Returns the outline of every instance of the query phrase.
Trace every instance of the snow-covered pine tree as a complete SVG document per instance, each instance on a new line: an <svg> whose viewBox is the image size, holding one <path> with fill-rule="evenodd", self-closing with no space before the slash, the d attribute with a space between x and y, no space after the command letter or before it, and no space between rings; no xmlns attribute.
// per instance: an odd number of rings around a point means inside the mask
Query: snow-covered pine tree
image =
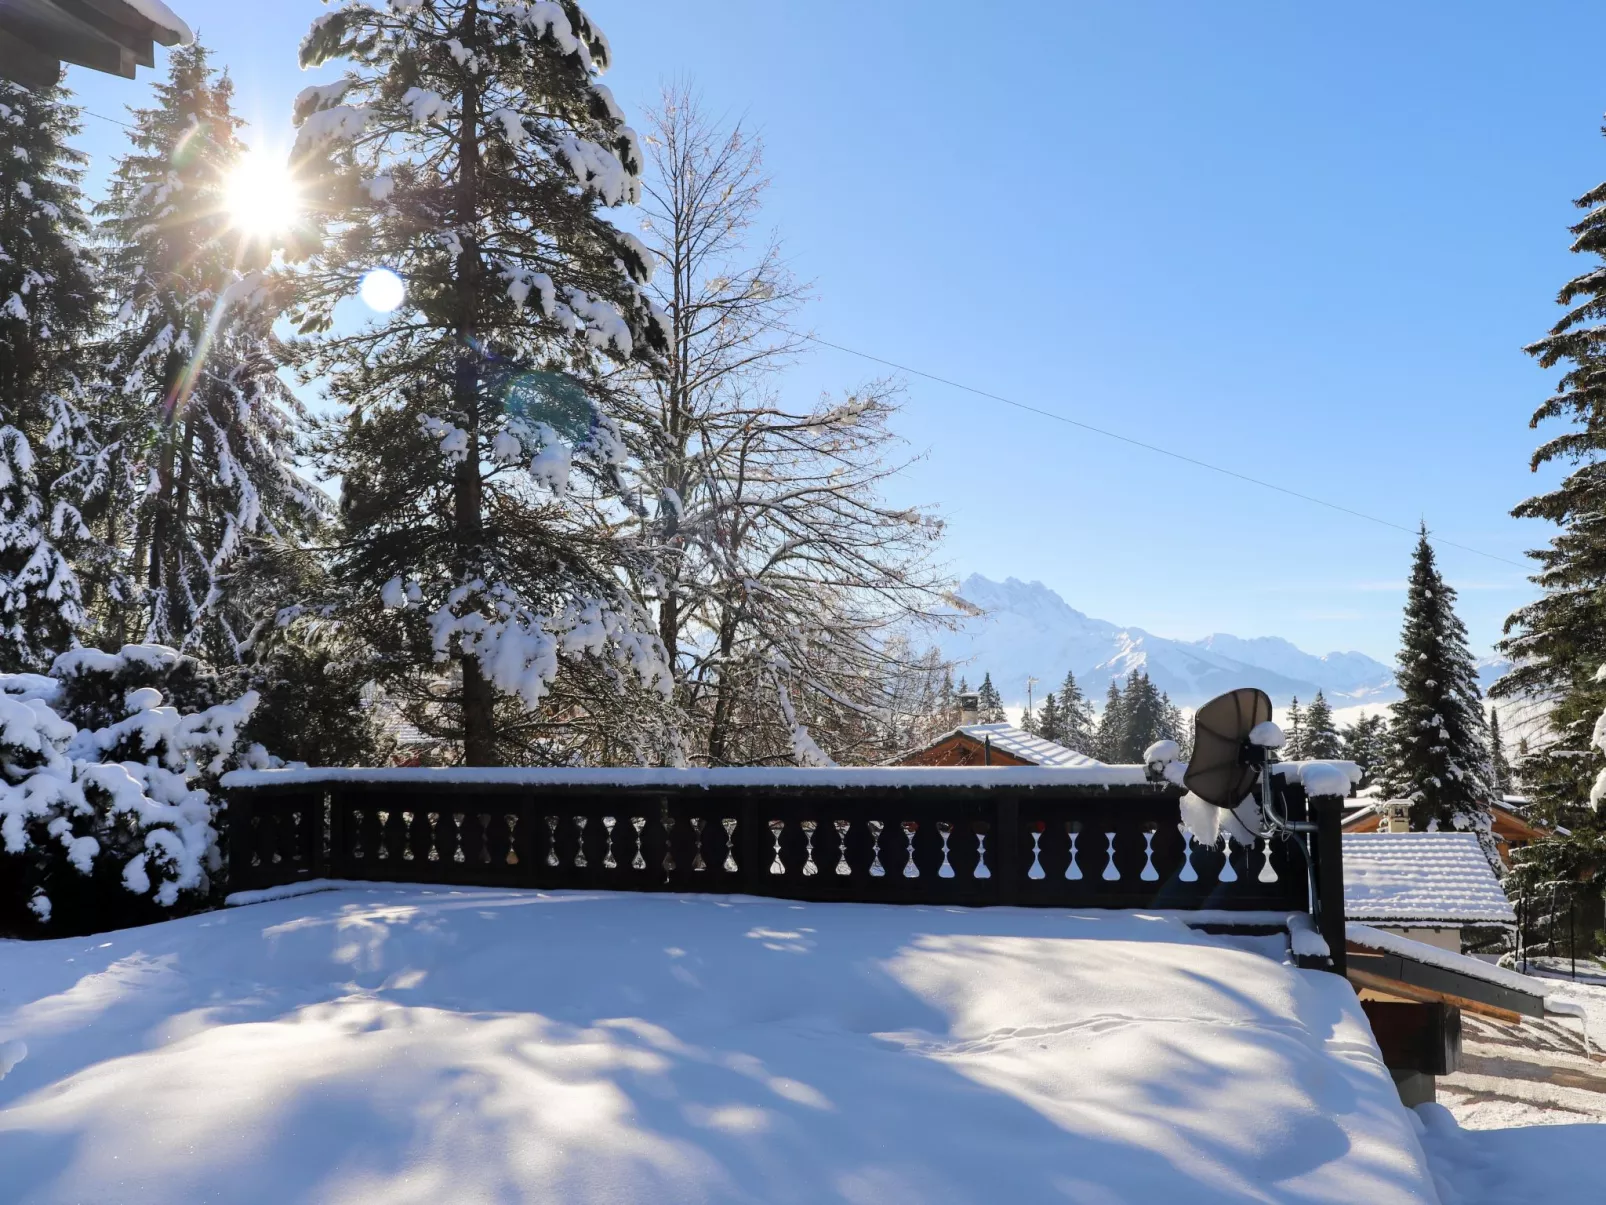
<svg viewBox="0 0 1606 1205"><path fill-rule="evenodd" d="M1072 750L1091 756L1096 746L1098 734L1097 723L1090 705L1072 672L1068 670L1062 683L1059 695L1062 735L1059 742Z"/></svg>
<svg viewBox="0 0 1606 1205"><path fill-rule="evenodd" d="M1064 718L1055 694L1051 690L1044 697L1037 719L1037 734L1056 743L1063 743L1064 731Z"/></svg>
<svg viewBox="0 0 1606 1205"><path fill-rule="evenodd" d="M1494 790L1496 801L1512 791L1513 779L1510 763L1505 753L1504 744L1500 729L1498 708L1491 707L1489 713L1490 783Z"/></svg>
<svg viewBox="0 0 1606 1205"><path fill-rule="evenodd" d="M92 555L92 539L81 514L84 487L92 471L93 451L79 408L86 365L85 345L98 317L93 264L82 243L88 231L80 186L84 157L67 143L79 130L77 112L60 86L31 90L0 79L0 671L43 670L84 628L83 590L73 564Z"/></svg>
<svg viewBox="0 0 1606 1205"><path fill-rule="evenodd" d="M1119 679L1112 677L1109 683L1104 707L1099 716L1095 740L1096 756L1098 760L1111 764L1121 761L1126 742L1125 696Z"/></svg>
<svg viewBox="0 0 1606 1205"><path fill-rule="evenodd" d="M1330 760L1341 757L1342 742L1334 720L1331 705L1326 701L1322 691L1318 690L1304 717L1301 744L1301 757L1311 760Z"/></svg>
<svg viewBox="0 0 1606 1205"><path fill-rule="evenodd" d="M345 532L335 568L369 640L383 652L385 688L408 703L415 722L457 743L467 764L563 758L563 723L586 721L597 743L586 756L631 760L672 756L662 726L647 736L656 691L671 690L663 649L648 618L618 585L621 572L650 569L619 523L633 500L622 497L620 402L602 375L607 364L658 357L667 346L663 317L642 290L653 270L645 245L607 222L603 210L639 200L642 154L613 97L597 79L610 62L606 38L573 0L515 5L476 0L395 0L335 9L317 20L300 48L303 67L344 60L348 72L339 82L305 89L296 101L296 163L313 201L295 315L302 333L323 332L301 361L347 412L322 445L326 467L342 476ZM354 330L329 333L334 307L380 267L405 281L406 304ZM560 684L560 665L571 689L563 717L535 713Z"/></svg>
<svg viewBox="0 0 1606 1205"><path fill-rule="evenodd" d="M210 669L164 645L128 645L115 654L81 647L57 656L48 674L0 674L0 932L33 935L88 933L153 920L204 901L222 864L216 779L236 760L239 733L258 701L252 691L230 701ZM246 759L261 764L265 757L260 749L247 751Z"/></svg>
<svg viewBox="0 0 1606 1205"><path fill-rule="evenodd" d="M1538 568L1530 579L1543 594L1508 617L1500 650L1514 666L1490 691L1498 699L1538 701L1546 708L1546 734L1533 740L1520 766L1524 792L1532 798L1537 816L1579 832L1598 824L1588 805L1592 782L1606 764L1606 756L1592 744L1596 720L1606 708L1606 682L1596 673L1606 662L1606 482L1606 271L1606 182L1585 192L1574 203L1585 215L1571 229L1571 251L1587 258L1578 274L1562 286L1556 300L1565 310L1548 334L1525 349L1544 369L1564 368L1554 391L1532 412L1530 427L1560 421L1566 428L1538 445L1529 468L1567 467L1554 489L1522 501L1512 512L1515 517L1538 519L1557 527L1547 547L1529 551Z"/></svg>
<svg viewBox="0 0 1606 1205"><path fill-rule="evenodd" d="M1029 703L1022 711L1021 719L1018 726L1027 733L1034 736L1041 736L1041 730L1038 710Z"/></svg>
<svg viewBox="0 0 1606 1205"><path fill-rule="evenodd" d="M1393 705L1389 729L1388 755L1383 778L1389 797L1409 799L1414 830L1457 829L1477 831L1489 842L1489 804L1494 792L1488 778L1489 759L1487 729L1465 627L1454 611L1455 593L1443 580L1424 524L1413 557L1395 680L1403 697Z"/></svg>
<svg viewBox="0 0 1606 1205"><path fill-rule="evenodd" d="M1296 695L1291 700L1283 726L1286 741L1278 753L1282 760L1296 761L1304 758L1305 716Z"/></svg>
<svg viewBox="0 0 1606 1205"><path fill-rule="evenodd" d="M1006 716L1000 694L992 682L989 673L984 673L984 679L978 690L978 704L981 723L998 723L1005 722Z"/></svg>
<svg viewBox="0 0 1606 1205"><path fill-rule="evenodd" d="M1167 702L1153 685L1148 676L1135 668L1129 673L1123 694L1123 729L1120 750L1115 760L1127 764L1142 764L1144 752L1155 742L1162 739L1175 739L1168 729Z"/></svg>
<svg viewBox="0 0 1606 1205"><path fill-rule="evenodd" d="M1169 698L1168 692L1160 692L1161 716L1160 734L1159 739L1175 740L1179 748L1180 759L1186 761L1192 756L1193 746L1193 726L1185 720L1181 711Z"/></svg>
<svg viewBox="0 0 1606 1205"><path fill-rule="evenodd" d="M100 215L109 302L116 316L102 355L102 391L96 418L107 448L102 505L107 543L125 550L122 580L111 583L112 638L126 634L198 653L218 665L241 660L252 631L287 601L275 590L276 565L323 509L322 495L300 477L294 465L301 408L277 374L282 357L271 332L271 308L261 305L267 248L234 225L227 201L230 178L243 153L229 79L214 72L200 43L174 50L153 107L134 110L130 153L120 160Z"/></svg>
<svg viewBox="0 0 1606 1205"><path fill-rule="evenodd" d="M1383 715L1361 715L1343 730L1340 740L1341 755L1344 759L1355 762L1361 769L1362 777L1358 786L1361 790L1370 789L1382 771L1387 749L1387 726Z"/></svg>

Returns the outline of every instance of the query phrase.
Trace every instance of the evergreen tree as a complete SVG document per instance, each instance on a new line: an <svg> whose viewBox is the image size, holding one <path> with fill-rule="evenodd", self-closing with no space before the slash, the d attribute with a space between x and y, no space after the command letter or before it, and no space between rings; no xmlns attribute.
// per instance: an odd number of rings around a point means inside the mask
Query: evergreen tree
<svg viewBox="0 0 1606 1205"><path fill-rule="evenodd" d="M96 322L94 267L81 242L88 229L80 188L84 157L66 144L78 131L78 113L61 86L31 90L0 79L0 671L47 670L54 654L68 648L85 623L82 587L72 565L93 547L81 510L85 485L92 471L93 451L79 405L86 364L84 346Z"/></svg>
<svg viewBox="0 0 1606 1205"><path fill-rule="evenodd" d="M666 346L664 319L642 290L653 268L643 243L607 222L604 210L639 200L642 158L635 135L598 75L610 64L606 39L573 1L535 5L441 1L334 9L315 23L300 49L305 67L344 58L349 72L339 84L305 89L296 102L296 157L320 225L308 231L296 316L303 332L325 332L303 361L346 413L325 433L324 464L342 478L345 533L335 568L352 619L383 656L382 683L420 726L460 745L462 761L475 765L566 756L551 737L583 722L594 756L648 760L676 755L662 705L673 684L652 622L619 583L652 568L620 519L643 505L623 487L625 399L605 379L611 365L655 362ZM328 334L334 308L378 265L389 265L406 284L406 304L355 331ZM785 682L776 682L795 744L800 729Z"/></svg>
<svg viewBox="0 0 1606 1205"><path fill-rule="evenodd" d="M1280 759L1293 761L1302 760L1305 756L1304 747L1305 725L1304 713L1296 696L1292 699L1285 718L1285 742L1279 753Z"/></svg>
<svg viewBox="0 0 1606 1205"><path fill-rule="evenodd" d="M1341 754L1344 759L1355 762L1362 772L1359 789L1364 790L1372 786L1382 771L1387 751L1387 725L1383 715L1362 715L1345 728L1341 736Z"/></svg>
<svg viewBox="0 0 1606 1205"><path fill-rule="evenodd" d="M1039 719L1039 714L1028 704L1023 710L1019 726L1022 730L1030 735L1037 736L1042 735Z"/></svg>
<svg viewBox="0 0 1606 1205"><path fill-rule="evenodd" d="M1185 761L1192 757L1193 741L1192 725L1185 720L1180 709L1170 700L1168 694L1162 692L1160 696L1162 716L1160 739L1167 739L1175 741L1179 747L1180 759Z"/></svg>
<svg viewBox="0 0 1606 1205"><path fill-rule="evenodd" d="M1167 731L1167 702L1145 674L1135 669L1129 673L1123 696L1123 714L1124 724L1118 761L1129 764L1142 764L1144 751L1157 740L1171 739Z"/></svg>
<svg viewBox="0 0 1606 1205"><path fill-rule="evenodd" d="M984 674L984 679L978 691L978 703L981 723L1004 723L1006 718L1001 697L991 681L990 672Z"/></svg>
<svg viewBox="0 0 1606 1205"><path fill-rule="evenodd" d="M1120 762L1126 745L1126 701L1119 678L1112 678L1109 684L1104 708L1099 717L1096 738L1097 760L1112 764Z"/></svg>
<svg viewBox="0 0 1606 1205"><path fill-rule="evenodd" d="M1489 717L1490 781L1497 800L1510 793L1512 789L1512 776L1510 764L1506 756L1500 729L1497 708L1490 708Z"/></svg>
<svg viewBox="0 0 1606 1205"><path fill-rule="evenodd" d="M1333 718L1332 709L1319 689L1305 716L1301 743L1302 757L1311 760L1330 760L1341 757L1342 742Z"/></svg>
<svg viewBox="0 0 1606 1205"><path fill-rule="evenodd" d="M101 214L109 296L118 317L103 354L106 385L97 417L109 425L105 540L127 550L126 580L111 583L112 638L138 633L143 639L199 652L216 663L238 662L252 633L287 600L275 586L283 563L320 511L321 496L294 468L301 409L278 375L280 357L256 272L242 276L239 268L264 264L267 252L252 233L234 227L226 197L242 153L229 78L215 75L199 43L173 51L154 107L134 111L131 152L119 162Z"/></svg>
<svg viewBox="0 0 1606 1205"><path fill-rule="evenodd" d="M1037 735L1060 744L1064 744L1064 718L1055 695L1052 691L1046 694L1038 717Z"/></svg>
<svg viewBox="0 0 1606 1205"><path fill-rule="evenodd" d="M1529 463L1533 471L1549 465L1567 470L1554 488L1520 503L1511 514L1556 525L1548 546L1529 553L1538 566L1531 579L1543 594L1508 617L1500 649L1515 665L1490 691L1496 698L1544 700L1548 732L1520 757L1518 771L1538 817L1581 833L1599 824L1587 807L1592 781L1606 765L1606 757L1592 742L1596 720L1606 708L1606 682L1596 678L1606 660L1606 412L1606 186L1603 182L1574 201L1585 214L1571 229L1571 250L1587 258L1577 275L1562 286L1556 300L1565 310L1548 334L1525 349L1544 369L1564 368L1553 392L1532 412L1530 427L1558 421L1567 427L1539 445Z"/></svg>
<svg viewBox="0 0 1606 1205"><path fill-rule="evenodd" d="M1403 697L1393 705L1384 782L1391 797L1410 799L1413 829L1470 829L1488 835L1492 787L1488 780L1489 757L1486 726L1465 628L1454 612L1455 593L1442 579L1424 524L1413 557L1396 679Z"/></svg>
<svg viewBox="0 0 1606 1205"><path fill-rule="evenodd" d="M1098 740L1097 723L1090 705L1071 671L1067 671L1059 693L1059 699L1061 735L1058 742L1075 751L1092 756Z"/></svg>

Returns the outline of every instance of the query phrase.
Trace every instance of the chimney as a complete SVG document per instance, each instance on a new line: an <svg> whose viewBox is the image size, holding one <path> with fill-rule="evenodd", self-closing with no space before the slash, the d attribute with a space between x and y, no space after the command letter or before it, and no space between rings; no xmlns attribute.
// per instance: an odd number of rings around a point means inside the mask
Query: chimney
<svg viewBox="0 0 1606 1205"><path fill-rule="evenodd" d="M961 711L960 725L970 725L979 723L980 719L979 704L979 694L975 692L960 693L957 697Z"/></svg>

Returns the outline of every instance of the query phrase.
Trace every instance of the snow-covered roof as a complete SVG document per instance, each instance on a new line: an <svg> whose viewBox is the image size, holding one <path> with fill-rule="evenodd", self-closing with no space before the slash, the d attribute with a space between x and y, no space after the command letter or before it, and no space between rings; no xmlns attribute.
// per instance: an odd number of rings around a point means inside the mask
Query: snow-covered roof
<svg viewBox="0 0 1606 1205"><path fill-rule="evenodd" d="M222 785L227 788L284 786L331 783L369 783L433 785L676 787L819 787L880 789L910 787L1010 788L1052 786L1099 788L1159 788L1150 783L1142 766L1109 766L1089 760L1085 764L1062 767L953 767L801 768L783 767L717 768L620 767L616 768L307 768L234 771L223 776Z"/></svg>
<svg viewBox="0 0 1606 1205"><path fill-rule="evenodd" d="M1034 735L1010 723L976 723L962 725L942 734L923 748L930 749L960 734L982 743L990 743L993 749L1037 766L1054 768L1095 767L1105 764L1055 742Z"/></svg>
<svg viewBox="0 0 1606 1205"><path fill-rule="evenodd" d="M193 44L194 36L188 24L161 0L122 0L123 3L160 29L174 36L179 44L187 46Z"/></svg>
<svg viewBox="0 0 1606 1205"><path fill-rule="evenodd" d="M1455 926L1480 923L1515 923L1514 912L1474 832L1405 833L1344 833L1342 839L1346 914L1349 919L1373 923L1400 923L1427 926Z"/></svg>

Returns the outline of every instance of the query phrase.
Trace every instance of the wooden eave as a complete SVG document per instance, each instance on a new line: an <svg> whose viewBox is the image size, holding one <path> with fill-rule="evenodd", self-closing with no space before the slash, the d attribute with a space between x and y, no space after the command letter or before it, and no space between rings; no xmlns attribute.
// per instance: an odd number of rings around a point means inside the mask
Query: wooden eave
<svg viewBox="0 0 1606 1205"><path fill-rule="evenodd" d="M172 46L180 41L180 33L153 22L123 0L0 0L0 75L28 87L47 87L58 81L63 62L133 79L139 66L154 67L154 43Z"/></svg>
<svg viewBox="0 0 1606 1205"><path fill-rule="evenodd" d="M1426 1003L1443 1003L1510 1024L1517 1024L1523 1016L1544 1017L1543 997L1520 991L1428 962L1423 962L1395 953L1367 948L1350 941L1347 950L1347 976L1353 986L1398 999Z"/></svg>

